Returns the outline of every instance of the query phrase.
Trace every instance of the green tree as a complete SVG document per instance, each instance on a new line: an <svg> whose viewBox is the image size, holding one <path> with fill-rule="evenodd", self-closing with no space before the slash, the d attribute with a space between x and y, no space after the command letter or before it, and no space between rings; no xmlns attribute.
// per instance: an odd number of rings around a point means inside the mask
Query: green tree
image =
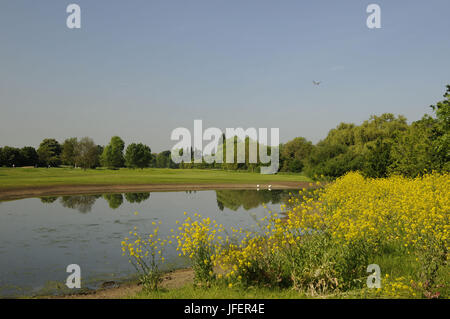
<svg viewBox="0 0 450 319"><path fill-rule="evenodd" d="M301 172L304 166L304 161L310 156L313 149L313 146L311 142L302 137L297 137L292 140L281 146L280 151L280 165L282 171Z"/></svg>
<svg viewBox="0 0 450 319"><path fill-rule="evenodd" d="M382 178L386 177L388 172L388 167L392 164L391 153L391 144L379 138L374 145L368 145L368 151L365 157L365 164L363 170L363 172L366 177L377 178Z"/></svg>
<svg viewBox="0 0 450 319"><path fill-rule="evenodd" d="M83 137L76 145L74 151L75 161L76 165L84 169L94 168L98 165L99 161L98 147L91 138L87 137Z"/></svg>
<svg viewBox="0 0 450 319"><path fill-rule="evenodd" d="M356 170L362 171L367 169L366 159L374 155L375 150L381 151L376 146L378 139L386 147L385 143L391 144L409 128L405 117L401 116L396 117L392 114L386 113L379 116L372 115L369 120L365 121L359 126L354 124L342 123L334 129L330 130L326 138L318 143L314 148L310 156L305 162L306 166L305 171L312 177L322 175L334 178L342 175L349 171Z"/></svg>
<svg viewBox="0 0 450 319"><path fill-rule="evenodd" d="M61 162L60 157L61 151L61 147L57 140L53 139L44 139L41 143L37 151L39 157L39 161L42 165L49 166L59 166Z"/></svg>
<svg viewBox="0 0 450 319"><path fill-rule="evenodd" d="M103 166L110 168L118 168L123 167L125 162L123 154L125 144L123 140L117 136L112 137L110 142L104 149L101 158L101 162Z"/></svg>
<svg viewBox="0 0 450 319"><path fill-rule="evenodd" d="M433 129L433 133L432 137L434 150L436 153L439 167L447 171L450 171L450 85L447 85L447 89L444 95L444 100L439 102L435 105L432 105L431 107L435 113L436 117L435 125Z"/></svg>
<svg viewBox="0 0 450 319"><path fill-rule="evenodd" d="M17 166L22 166L22 158L21 154L20 149L12 147L6 146L2 148L2 161L4 166L10 167L14 166L19 167Z"/></svg>
<svg viewBox="0 0 450 319"><path fill-rule="evenodd" d="M149 167L152 160L152 156L150 147L141 143L137 144L132 142L127 148L125 154L125 165L130 168L140 168Z"/></svg>
<svg viewBox="0 0 450 319"><path fill-rule="evenodd" d="M425 117L421 120L413 123L396 141L392 146L391 153L392 163L389 168L389 172L411 177L415 177L422 174L427 170L439 169L436 159L436 154L434 151L432 136L433 136L434 120L429 117Z"/></svg>
<svg viewBox="0 0 450 319"><path fill-rule="evenodd" d="M156 156L156 167L161 168L167 168L171 167L171 151L163 151Z"/></svg>
<svg viewBox="0 0 450 319"><path fill-rule="evenodd" d="M62 145L61 159L62 163L62 164L66 165L75 166L75 150L77 146L79 140L75 137L72 138L67 138Z"/></svg>
<svg viewBox="0 0 450 319"><path fill-rule="evenodd" d="M25 146L20 150L22 161L22 165L25 166L34 166L38 164L39 158L37 152L34 147L29 146Z"/></svg>

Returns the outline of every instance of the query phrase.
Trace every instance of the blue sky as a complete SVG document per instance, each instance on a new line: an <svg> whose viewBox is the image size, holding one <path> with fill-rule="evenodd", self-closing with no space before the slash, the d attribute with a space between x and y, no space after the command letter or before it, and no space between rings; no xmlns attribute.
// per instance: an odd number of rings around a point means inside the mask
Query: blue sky
<svg viewBox="0 0 450 319"><path fill-rule="evenodd" d="M142 141L158 152L172 147L176 142L170 141L170 132L177 127L186 127L192 130L194 119L203 119L203 127L279 127L281 141L285 142L297 136L303 136L315 142L325 137L328 131L342 122L360 123L373 114L388 112L405 115L409 121L417 120L425 113L431 113L428 106L442 99L446 84L450 84L450 0L416 1L408 0L388 1L344 1L206 0L162 1L148 0L117 1L51 0L43 1L1 0L0 8L0 145L37 146L43 138L54 137L62 142L65 138L90 136L99 144L106 144L112 135L119 135L128 143ZM82 11L82 29L72 31L66 27L66 6L71 3L79 4ZM366 6L375 2L381 6L382 29L371 30L366 27ZM321 86L313 86L312 80L322 80Z"/></svg>

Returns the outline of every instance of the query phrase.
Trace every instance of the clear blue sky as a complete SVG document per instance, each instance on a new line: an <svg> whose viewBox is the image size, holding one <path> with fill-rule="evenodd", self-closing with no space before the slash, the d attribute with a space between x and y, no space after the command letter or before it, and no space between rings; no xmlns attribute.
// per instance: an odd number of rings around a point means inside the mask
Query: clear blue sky
<svg viewBox="0 0 450 319"><path fill-rule="evenodd" d="M1 0L0 5L0 145L37 146L43 138L54 137L61 141L68 137L90 136L99 144L106 144L112 135L119 135L128 143L142 141L158 152L172 147L175 143L170 140L170 132L178 126L192 129L194 119L202 119L205 127L279 127L282 143L300 135L316 142L342 121L360 123L371 115L386 112L405 115L409 121L417 120L425 113L430 113L428 106L442 99L446 84L450 84L450 0L354 1L197 0L171 1L164 0L120 1L49 0L43 1ZM78 3L82 10L82 29L70 31L66 26L66 6L71 3ZM371 30L366 27L366 6L371 3L380 4L382 11L382 29ZM312 80L324 81L320 86L313 86Z"/></svg>

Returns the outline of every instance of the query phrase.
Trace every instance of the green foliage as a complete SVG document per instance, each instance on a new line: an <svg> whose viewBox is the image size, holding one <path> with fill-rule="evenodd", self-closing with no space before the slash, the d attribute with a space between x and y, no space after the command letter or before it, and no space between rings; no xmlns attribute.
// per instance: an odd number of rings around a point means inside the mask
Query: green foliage
<svg viewBox="0 0 450 319"><path fill-rule="evenodd" d="M120 207L123 203L123 195L121 194L106 194L102 196L108 203L110 208L112 209L116 209Z"/></svg>
<svg viewBox="0 0 450 319"><path fill-rule="evenodd" d="M119 136L115 136L111 138L110 143L105 147L101 156L101 162L104 167L113 168L119 168L124 166L125 160L123 154L125 143Z"/></svg>
<svg viewBox="0 0 450 319"><path fill-rule="evenodd" d="M311 155L307 160L307 166L305 170L308 175L312 177L315 176L326 176L335 178L344 175L346 172L361 169L363 166L364 160L362 155L344 145L335 145L322 142L315 147Z"/></svg>
<svg viewBox="0 0 450 319"><path fill-rule="evenodd" d="M142 168L149 167L152 159L151 148L141 143L137 144L133 143L127 147L125 155L125 163L126 167L133 168Z"/></svg>
<svg viewBox="0 0 450 319"><path fill-rule="evenodd" d="M450 105L450 85L447 85L447 90L444 96L445 100L439 102L434 106L433 104L431 107L436 115L436 121L435 126L433 132L433 147L439 159L439 166L446 170L450 170Z"/></svg>
<svg viewBox="0 0 450 319"><path fill-rule="evenodd" d="M61 147L58 141L54 139L44 139L41 143L37 151L41 165L48 166L53 166L51 167L59 166L61 163L60 155L62 151Z"/></svg>
<svg viewBox="0 0 450 319"><path fill-rule="evenodd" d="M155 162L155 167L160 168L178 168L178 164L174 163L171 159L171 151L167 150L168 151L164 151L156 155Z"/></svg>
<svg viewBox="0 0 450 319"><path fill-rule="evenodd" d="M391 144L381 139L377 139L376 144L367 146L368 150L366 154L365 160L365 164L363 168L363 172L366 177L377 178L382 178L386 177L388 172L388 167L392 164L391 155Z"/></svg>
<svg viewBox="0 0 450 319"><path fill-rule="evenodd" d="M389 172L411 177L414 177L421 174L427 170L432 170L437 168L433 159L434 155L431 137L431 128L423 121L414 123L395 141L397 142L393 144L391 153L392 163L389 168Z"/></svg>
<svg viewBox="0 0 450 319"><path fill-rule="evenodd" d="M29 146L25 146L20 150L21 160L22 161L21 166L33 166L37 165L39 160L38 155L34 147Z"/></svg>
<svg viewBox="0 0 450 319"><path fill-rule="evenodd" d="M62 145L62 149L61 158L62 164L67 165L74 166L75 164L75 150L78 143L78 139L75 137L71 138L66 139Z"/></svg>
<svg viewBox="0 0 450 319"><path fill-rule="evenodd" d="M140 203L146 200L150 197L150 193L148 192L144 192L146 193L125 193L125 197L128 202L131 203Z"/></svg>
<svg viewBox="0 0 450 319"><path fill-rule="evenodd" d="M23 166L21 165L22 161L22 158L20 149L12 147L6 146L4 147L3 147L0 156L1 154L1 159L2 165L9 167L16 166Z"/></svg>
<svg viewBox="0 0 450 319"><path fill-rule="evenodd" d="M301 172L303 169L305 160L310 156L313 149L313 146L311 142L302 137L298 137L287 143L282 145L280 149L280 162L281 171L297 172Z"/></svg>
<svg viewBox="0 0 450 319"><path fill-rule="evenodd" d="M74 153L75 164L79 167L84 169L97 167L99 164L99 158L98 147L91 138L87 137L83 137L75 146Z"/></svg>

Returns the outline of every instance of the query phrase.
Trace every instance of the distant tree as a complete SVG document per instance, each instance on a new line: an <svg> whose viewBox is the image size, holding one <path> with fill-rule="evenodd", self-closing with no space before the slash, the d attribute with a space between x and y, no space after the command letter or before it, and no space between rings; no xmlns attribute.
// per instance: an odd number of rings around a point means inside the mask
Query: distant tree
<svg viewBox="0 0 450 319"><path fill-rule="evenodd" d="M101 158L101 162L103 166L110 168L118 168L123 167L125 162L123 152L125 143L119 136L112 137L110 142L104 149Z"/></svg>
<svg viewBox="0 0 450 319"><path fill-rule="evenodd" d="M37 151L41 165L50 166L59 166L61 162L60 157L61 151L61 147L59 143L54 139L44 139L41 143Z"/></svg>
<svg viewBox="0 0 450 319"><path fill-rule="evenodd" d="M4 162L3 157L2 149L0 146L0 167L4 166Z"/></svg>
<svg viewBox="0 0 450 319"><path fill-rule="evenodd" d="M156 160L158 154L156 153L152 153L152 158L149 166L155 168L157 167Z"/></svg>
<svg viewBox="0 0 450 319"><path fill-rule="evenodd" d="M75 161L76 165L84 169L95 168L99 161L98 156L98 147L91 138L87 137L83 137L76 145L74 151L75 157Z"/></svg>
<svg viewBox="0 0 450 319"><path fill-rule="evenodd" d="M22 165L25 166L34 166L38 164L39 158L37 152L34 147L29 146L25 146L27 147L23 147L20 151L22 160Z"/></svg>
<svg viewBox="0 0 450 319"><path fill-rule="evenodd" d="M12 147L6 146L2 148L2 161L4 166L10 167L14 166L19 167L17 166L22 166L22 158L21 154L20 149Z"/></svg>
<svg viewBox="0 0 450 319"><path fill-rule="evenodd" d="M171 159L171 151L164 151L160 153L159 153L156 158L156 167L161 168L168 168L172 165L170 165Z"/></svg>
<svg viewBox="0 0 450 319"><path fill-rule="evenodd" d="M62 145L61 160L62 164L67 165L74 166L75 164L75 150L77 146L79 140L75 137L71 138L66 139Z"/></svg>
<svg viewBox="0 0 450 319"><path fill-rule="evenodd" d="M103 153L104 149L105 148L101 145L97 145L98 162L96 165L96 167L100 166L101 164L101 157Z"/></svg>
<svg viewBox="0 0 450 319"><path fill-rule="evenodd" d="M310 155L312 151L313 147L311 142L302 137L298 137L282 145L280 150L281 170L284 171L297 172L301 172L304 166L304 162Z"/></svg>
<svg viewBox="0 0 450 319"><path fill-rule="evenodd" d="M125 165L130 168L140 168L149 167L152 159L151 148L141 143L137 144L132 142L127 148L125 154Z"/></svg>

